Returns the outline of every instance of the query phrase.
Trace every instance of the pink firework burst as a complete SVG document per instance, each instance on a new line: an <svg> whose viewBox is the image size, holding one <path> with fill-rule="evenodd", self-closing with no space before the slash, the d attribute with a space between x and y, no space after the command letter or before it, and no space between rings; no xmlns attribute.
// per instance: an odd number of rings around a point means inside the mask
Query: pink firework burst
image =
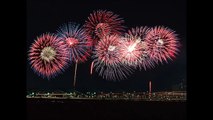
<svg viewBox="0 0 213 120"><path fill-rule="evenodd" d="M114 34L120 35L123 32L125 27L122 25L124 22L125 21L121 18L119 18L119 15L112 13L114 12L103 10L97 10L99 11L95 11L91 14L90 15L86 21L86 22L84 26L87 32L92 38L95 45L99 39L107 35Z"/></svg>
<svg viewBox="0 0 213 120"><path fill-rule="evenodd" d="M64 70L68 64L69 60L69 51L67 48L66 44L62 41L60 41L58 37L56 35L46 33L48 34L44 34L38 37L32 45L29 52L29 57L30 63L34 71L38 73L38 74L48 78L55 77L56 75Z"/></svg>
<svg viewBox="0 0 213 120"><path fill-rule="evenodd" d="M141 41L144 41L144 39L150 29L146 26L142 27L143 26L139 27L136 27L129 30L128 31L127 35L135 37L140 37Z"/></svg>
<svg viewBox="0 0 213 120"><path fill-rule="evenodd" d="M180 44L177 37L177 34L174 33L176 32L168 28L166 28L162 26L157 26L153 28L151 28L151 29L148 33L145 39L145 40L148 44L150 52L150 57L154 59L161 62L162 63L164 61L168 62L168 58L169 59L173 60L171 59L175 58L179 50Z"/></svg>
<svg viewBox="0 0 213 120"><path fill-rule="evenodd" d="M120 57L123 63L125 63L131 66L134 66L135 68L139 67L140 69L145 68L143 69L154 67L154 63L152 59L150 58L149 53L151 51L149 51L147 43L144 41L144 37L145 37L149 29L147 28L149 27L138 27L130 29L123 39L123 43L121 46L121 57Z"/></svg>
<svg viewBox="0 0 213 120"><path fill-rule="evenodd" d="M120 37L116 35L112 35L108 36L104 36L98 43L95 47L95 50L93 58L94 58L94 67L95 67L97 72L99 72L99 75L103 77L104 79L113 80L115 81L118 80L126 78L131 72L131 69L127 66L122 64L119 57L120 57L120 49L119 47L121 43L120 41Z"/></svg>
<svg viewBox="0 0 213 120"><path fill-rule="evenodd" d="M58 31L58 36L59 36L61 40L66 41L64 42L68 45L70 52L70 60L75 62L77 61L81 62L85 62L90 55L91 51L92 42L90 37L85 31L79 24L72 23L68 23L60 27Z"/></svg>

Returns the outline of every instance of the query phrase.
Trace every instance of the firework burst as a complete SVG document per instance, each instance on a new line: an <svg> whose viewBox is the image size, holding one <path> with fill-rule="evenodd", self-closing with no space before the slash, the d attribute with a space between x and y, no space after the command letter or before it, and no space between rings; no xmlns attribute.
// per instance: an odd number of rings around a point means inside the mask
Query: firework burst
<svg viewBox="0 0 213 120"><path fill-rule="evenodd" d="M140 69L140 71L143 67L146 71L146 68L149 68L154 67L154 63L152 59L150 59L149 55L149 51L147 43L144 41L144 37L145 37L149 29L147 28L149 27L135 27L137 28L133 28L127 32L124 38L123 36L123 44L119 47L121 47L121 57L120 57L123 63L127 64L131 66L134 66L135 68L139 67Z"/></svg>
<svg viewBox="0 0 213 120"><path fill-rule="evenodd" d="M81 62L85 62L88 58L90 56L92 43L91 40L91 38L89 36L79 24L73 23L67 23L69 24L65 24L62 26L57 30L59 38L65 42L70 50L70 60L75 62L77 61Z"/></svg>
<svg viewBox="0 0 213 120"><path fill-rule="evenodd" d="M141 27L143 26L139 27L136 27L129 30L128 31L127 35L139 38L142 40L140 41L144 41L144 39L150 29L151 28L146 27L148 26Z"/></svg>
<svg viewBox="0 0 213 120"><path fill-rule="evenodd" d="M112 80L118 80L126 78L131 72L131 69L127 66L122 64L119 57L120 57L120 51L121 53L119 46L121 45L120 38L119 36L115 35L112 35L108 36L104 36L103 39L101 39L95 47L94 56L93 55L94 61L94 67L99 74L101 76L105 79Z"/></svg>
<svg viewBox="0 0 213 120"><path fill-rule="evenodd" d="M76 80L77 66L78 62L85 62L90 55L91 51L92 42L90 36L85 32L84 28L80 27L80 25L75 23L71 23L65 24L59 28L58 32L58 36L66 43L70 51L70 60L75 62L75 67L74 80L73 85L75 88Z"/></svg>
<svg viewBox="0 0 213 120"><path fill-rule="evenodd" d="M171 59L175 58L179 50L178 49L180 46L179 39L177 38L177 34L175 34L175 31L171 30L171 29L160 26L156 26L158 27L151 28L151 29L148 33L145 39L145 40L148 44L150 52L150 57L154 59L161 62L162 63L163 61L168 62L168 58L169 59L173 60Z"/></svg>
<svg viewBox="0 0 213 120"><path fill-rule="evenodd" d="M119 46L121 51L120 58L123 63L132 66L138 65L138 63L140 59L140 58L142 55L141 49L142 45L141 47L140 42L141 42L140 39L134 39L136 38L129 36L127 36L120 39L122 39L121 43L122 42L121 46Z"/></svg>
<svg viewBox="0 0 213 120"><path fill-rule="evenodd" d="M100 10L92 12L86 21L85 25L84 26L88 34L92 37L94 44L96 44L99 39L107 35L114 34L120 35L124 30L125 27L121 25L124 23L124 19L123 21L122 18L119 18L119 15L112 13L114 12L103 10Z"/></svg>
<svg viewBox="0 0 213 120"><path fill-rule="evenodd" d="M69 51L67 48L66 44L57 37L56 35L46 33L48 34L44 34L38 37L32 45L29 52L29 57L30 63L34 71L40 75L44 77L47 77L48 79L52 77L55 77L56 75L64 70L68 64L69 60Z"/></svg>

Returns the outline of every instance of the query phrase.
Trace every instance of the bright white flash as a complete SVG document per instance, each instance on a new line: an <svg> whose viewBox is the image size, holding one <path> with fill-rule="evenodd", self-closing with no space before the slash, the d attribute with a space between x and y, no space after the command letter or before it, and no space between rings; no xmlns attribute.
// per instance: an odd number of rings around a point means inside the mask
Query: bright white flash
<svg viewBox="0 0 213 120"><path fill-rule="evenodd" d="M114 51L116 47L115 46L111 46L111 44L108 48L109 51Z"/></svg>
<svg viewBox="0 0 213 120"><path fill-rule="evenodd" d="M164 43L163 39L158 39L157 44L158 45L163 45Z"/></svg>
<svg viewBox="0 0 213 120"><path fill-rule="evenodd" d="M132 52L135 48L135 44L132 45L128 47L128 52Z"/></svg>
<svg viewBox="0 0 213 120"><path fill-rule="evenodd" d="M131 44L128 48L128 52L133 52L131 51L135 50L135 46L142 40L139 38L137 39L136 40L132 46Z"/></svg>

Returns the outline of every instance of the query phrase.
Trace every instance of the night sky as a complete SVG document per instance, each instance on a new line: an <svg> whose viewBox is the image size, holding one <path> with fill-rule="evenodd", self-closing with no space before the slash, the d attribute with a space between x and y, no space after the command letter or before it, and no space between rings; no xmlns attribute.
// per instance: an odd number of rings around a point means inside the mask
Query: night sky
<svg viewBox="0 0 213 120"><path fill-rule="evenodd" d="M81 0L72 1L58 0L57 1L51 0L27 0L27 40L26 45L28 51L35 38L46 32L55 33L59 26L68 22L75 22L83 25L89 14L98 9L111 11L123 18L125 21L124 25L128 28L139 26L145 26L152 27L158 25L162 25L170 28L176 31L179 36L181 45L180 52L176 59L167 63L156 65L154 69L148 69L147 71L141 70L143 71L136 70L127 80L117 81L108 81L99 76L94 71L93 75L90 75L90 69L91 59L84 63L78 64L77 76L76 89L82 91L148 91L148 83L151 79L152 83L153 91L159 91L170 90L175 85L186 79L186 4L185 0L170 0L169 2L165 0L158 1L150 0L145 1L127 0L83 0L86 2L80 2ZM66 71L52 79L48 80L38 76L31 68L28 60L26 60L27 68L27 90L69 90L73 89L74 64L71 65Z"/></svg>

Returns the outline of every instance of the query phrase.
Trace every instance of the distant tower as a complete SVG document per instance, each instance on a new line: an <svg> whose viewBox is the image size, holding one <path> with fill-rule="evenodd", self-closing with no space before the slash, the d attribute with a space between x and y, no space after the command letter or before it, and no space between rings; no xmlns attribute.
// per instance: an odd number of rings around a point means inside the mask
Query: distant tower
<svg viewBox="0 0 213 120"><path fill-rule="evenodd" d="M151 93L152 87L151 89L152 85L150 80L149 83L149 93Z"/></svg>

